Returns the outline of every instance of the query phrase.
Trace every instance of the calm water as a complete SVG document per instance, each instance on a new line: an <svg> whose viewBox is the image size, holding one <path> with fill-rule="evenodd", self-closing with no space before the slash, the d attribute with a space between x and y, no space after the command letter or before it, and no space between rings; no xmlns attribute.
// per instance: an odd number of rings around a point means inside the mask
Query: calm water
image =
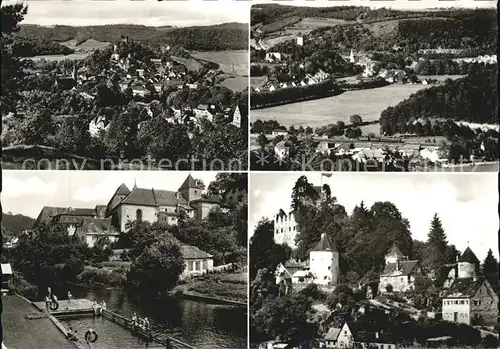
<svg viewBox="0 0 500 349"><path fill-rule="evenodd" d="M105 300L108 309L131 319L134 311L141 317L148 317L153 326L157 326L169 335L201 349L223 348L230 349L242 348L242 344L246 343L246 332L247 326L246 309L231 307L223 305L215 305L173 297L161 303L154 303L134 297L119 289L90 289L71 286L71 291L74 297L100 301ZM158 346L147 344L142 340L131 335L131 333L120 326L103 318L85 317L76 319L61 319L62 323L75 329L81 338L89 328L94 328L100 337L93 346L94 349L143 348L158 348Z"/></svg>

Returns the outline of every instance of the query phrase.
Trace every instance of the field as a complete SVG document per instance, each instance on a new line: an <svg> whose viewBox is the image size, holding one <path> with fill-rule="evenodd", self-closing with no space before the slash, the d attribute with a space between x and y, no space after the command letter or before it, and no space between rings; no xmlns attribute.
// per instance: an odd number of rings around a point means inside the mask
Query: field
<svg viewBox="0 0 500 349"><path fill-rule="evenodd" d="M196 71L203 68L202 64L196 60L191 58L186 58L174 56L171 56L172 60L177 63L181 64L185 66L187 70L192 71Z"/></svg>
<svg viewBox="0 0 500 349"><path fill-rule="evenodd" d="M430 85L395 84L379 88L353 91L349 91L337 96L261 109L251 110L251 121L254 122L258 119L265 120L270 120L274 119L284 126L307 126L316 127L321 126L339 121L343 121L349 123L350 116L356 114L361 116L364 121L374 121L379 119L381 112L390 106L394 106L416 92L421 89L430 87Z"/></svg>
<svg viewBox="0 0 500 349"><path fill-rule="evenodd" d="M280 43L288 41L295 40L296 39L296 35L282 35L284 36L272 37L267 37L262 39L261 42L262 46L268 49Z"/></svg>
<svg viewBox="0 0 500 349"><path fill-rule="evenodd" d="M232 51L221 51L191 52L191 55L195 58L202 60L213 62L219 64L221 69L225 72L231 74L248 75L249 63L249 55L247 50L234 50Z"/></svg>
<svg viewBox="0 0 500 349"><path fill-rule="evenodd" d="M246 302L247 298L247 280L248 274L245 272L230 274L232 273L227 273L211 274L194 278L190 280L187 284L179 285L174 289L174 292L178 290L199 295L210 297L214 297L237 301Z"/></svg>
<svg viewBox="0 0 500 349"><path fill-rule="evenodd" d="M44 60L49 61L73 60L80 60L84 59L89 56L90 52L77 52L72 54L66 55L46 55L36 56L25 58L22 59L30 59L34 61L40 61Z"/></svg>
<svg viewBox="0 0 500 349"><path fill-rule="evenodd" d="M220 85L224 86L228 88L233 91L241 91L245 90L248 86L248 77L242 76L238 76L236 77L231 77L227 79L224 80Z"/></svg>

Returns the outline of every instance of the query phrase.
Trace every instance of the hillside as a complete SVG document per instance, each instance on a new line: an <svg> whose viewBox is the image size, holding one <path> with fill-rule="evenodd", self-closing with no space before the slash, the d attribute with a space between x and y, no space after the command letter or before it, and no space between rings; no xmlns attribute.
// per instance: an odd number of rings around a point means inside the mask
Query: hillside
<svg viewBox="0 0 500 349"><path fill-rule="evenodd" d="M466 121L481 124L485 123L498 124L497 68L486 68L454 81L448 81L443 85L419 91L400 103L383 111L379 122L385 133L392 134L398 131L398 126L417 119L434 119L438 118L456 121Z"/></svg>
<svg viewBox="0 0 500 349"><path fill-rule="evenodd" d="M15 236L19 235L22 231L27 229L31 229L35 221L33 218L20 214L2 213L1 226L3 236Z"/></svg>
<svg viewBox="0 0 500 349"><path fill-rule="evenodd" d="M90 39L100 42L118 42L122 35L143 43L177 45L181 44L186 49L204 51L213 50L246 49L248 45L248 25L243 23L225 23L220 25L204 26L182 27L175 28L166 26L162 27L152 27L139 25L121 24L113 25L77 27L61 25L49 27L34 25L21 25L18 37L28 40L39 40L62 43L69 42L78 45Z"/></svg>
<svg viewBox="0 0 500 349"><path fill-rule="evenodd" d="M333 7L317 8L285 6L273 4L252 6L251 23L258 33L268 35L286 28L285 32L295 29L299 30L314 29L309 35L316 39L320 38L345 48L353 48L358 51L389 50L396 44L411 51L440 47L452 49L479 49L491 55L496 52L495 44L498 31L497 17L494 9L477 10L467 9L462 9L431 11L401 11L386 9L371 10L364 7ZM343 20L344 24L338 23L329 27L319 22L317 26L313 23L300 24L310 17Z"/></svg>

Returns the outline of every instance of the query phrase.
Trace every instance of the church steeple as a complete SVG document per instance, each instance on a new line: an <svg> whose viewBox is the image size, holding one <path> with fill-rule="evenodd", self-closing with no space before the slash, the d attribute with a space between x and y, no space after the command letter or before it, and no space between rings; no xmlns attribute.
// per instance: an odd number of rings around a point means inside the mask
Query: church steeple
<svg viewBox="0 0 500 349"><path fill-rule="evenodd" d="M184 198L188 203L194 200L201 199L202 195L202 191L203 189L199 184L199 182L192 177L190 173L189 174L183 183L179 188L178 191L182 194Z"/></svg>
<svg viewBox="0 0 500 349"><path fill-rule="evenodd" d="M353 54L353 50L351 47L350 58L350 62L353 63L355 62L354 53Z"/></svg>

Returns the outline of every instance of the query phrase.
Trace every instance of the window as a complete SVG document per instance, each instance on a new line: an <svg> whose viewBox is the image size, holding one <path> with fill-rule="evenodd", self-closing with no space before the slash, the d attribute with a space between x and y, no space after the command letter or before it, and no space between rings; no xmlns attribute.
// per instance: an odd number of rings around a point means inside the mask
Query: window
<svg viewBox="0 0 500 349"><path fill-rule="evenodd" d="M283 228L281 228L281 233L283 233Z"/></svg>
<svg viewBox="0 0 500 349"><path fill-rule="evenodd" d="M196 270L201 270L201 262L200 261L196 261Z"/></svg>
<svg viewBox="0 0 500 349"><path fill-rule="evenodd" d="M401 277L401 283L404 283L404 277Z"/></svg>
<svg viewBox="0 0 500 349"><path fill-rule="evenodd" d="M464 300L460 300L460 304L462 305L466 303L465 302Z"/></svg>
<svg viewBox="0 0 500 349"><path fill-rule="evenodd" d="M328 266L328 270L331 270L331 266Z"/></svg>
<svg viewBox="0 0 500 349"><path fill-rule="evenodd" d="M458 305L458 300L455 300L454 304L457 305Z"/></svg>
<svg viewBox="0 0 500 349"><path fill-rule="evenodd" d="M188 269L189 271L193 271L193 261L189 261L188 264Z"/></svg>
<svg viewBox="0 0 500 349"><path fill-rule="evenodd" d="M141 209L137 209L136 214L136 220L137 222L141 222L142 220L142 211Z"/></svg>

